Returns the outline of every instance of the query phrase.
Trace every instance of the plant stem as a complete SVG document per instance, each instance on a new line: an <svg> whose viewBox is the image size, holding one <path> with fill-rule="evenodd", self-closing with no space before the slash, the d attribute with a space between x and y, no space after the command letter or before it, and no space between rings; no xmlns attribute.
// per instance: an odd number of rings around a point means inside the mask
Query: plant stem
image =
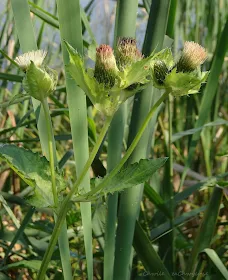
<svg viewBox="0 0 228 280"><path fill-rule="evenodd" d="M52 124L47 99L44 99L41 103L43 107L46 124L48 137L48 145L49 159L51 174L52 186L52 190L54 199L54 203L56 210L57 208L59 203L58 202L58 197L56 185L55 174L55 169L58 165L56 154L54 139ZM72 279L71 265L70 258L69 243L67 235L67 224L65 218L60 233L58 237L58 242L61 260L64 278L70 280ZM54 213L54 218L56 224L57 221L57 217L56 213Z"/></svg>
<svg viewBox="0 0 228 280"><path fill-rule="evenodd" d="M40 269L37 279L38 280L43 280L50 260L61 229L64 220L67 212L69 202L73 195L77 190L82 181L83 181L84 177L87 173L93 161L106 134L111 122L112 118L113 117L108 117L101 131L98 139L91 153L89 158L86 163L82 171L80 176L65 199L64 200L59 210L58 214L58 218L56 222L54 230L47 250L44 256Z"/></svg>
<svg viewBox="0 0 228 280"><path fill-rule="evenodd" d="M91 196L100 191L103 187L107 185L110 180L117 174L126 162L134 150L145 130L147 126L154 114L156 110L164 100L168 97L170 92L166 91L158 100L151 109L139 130L132 143L119 163L110 173L102 182L102 183L89 192L84 196L77 197L76 201L80 201L81 198L86 196L87 197Z"/></svg>
<svg viewBox="0 0 228 280"><path fill-rule="evenodd" d="M66 88L67 94L67 102L69 109L69 114L73 147L77 178L79 178L84 167L89 157L88 129L86 97L82 89L77 86L76 82L72 78L66 68L69 63L69 55L63 40L69 42L83 57L83 45L81 15L80 0L68 0L66 5L66 0L56 0L57 10L60 32L62 50L63 60L65 67ZM93 280L93 253L92 230L92 225L91 202L87 203L81 203L80 208L83 232L83 236L85 248L86 263L87 271L87 280ZM83 181L80 185L80 189L85 192L90 191L90 177L89 172L84 177Z"/></svg>
<svg viewBox="0 0 228 280"><path fill-rule="evenodd" d="M112 280L113 276L114 263L115 251L115 243L116 229L117 219L118 197L119 195L117 191L116 193L108 195L107 200L107 216L105 226L105 236L104 259L104 279L108 279ZM107 168L107 172L110 173L113 168L118 164L121 159L123 145L124 129L126 121L127 111L127 102L123 103L119 109L116 113L114 117L108 133ZM135 37L137 16L138 6L138 0L117 0L116 15L114 43L114 48L116 48L116 44L119 37Z"/></svg>
<svg viewBox="0 0 228 280"><path fill-rule="evenodd" d="M58 198L56 185L55 174L55 166L54 147L52 133L52 129L51 118L49 113L49 109L47 99L45 99L41 101L44 111L44 112L46 123L48 138L48 139L49 159L51 175L52 186L52 190L54 201L54 206L57 207L58 205Z"/></svg>
<svg viewBox="0 0 228 280"><path fill-rule="evenodd" d="M118 224L116 236L115 258L114 267L114 275L113 279L129 279L132 265L133 253L132 247L135 222L139 215L140 206L143 190L143 184L124 190L120 195L118 214ZM163 42L167 23L170 0L152 0L151 7L142 52L146 57L150 55L152 51L158 51L162 49ZM153 106L152 101L156 99L158 95L156 95L151 84L142 93L135 94L131 119L129 127L128 146L130 146L141 127L148 113ZM154 127L148 126L127 163L128 165L138 161L142 158L147 158L148 146L152 128ZM153 117L154 117L156 113L155 111Z"/></svg>
<svg viewBox="0 0 228 280"><path fill-rule="evenodd" d="M50 240L48 248L44 256L40 269L37 280L43 280L50 260L60 231L67 212L67 207L70 200L73 195L82 181L84 177L92 163L107 131L111 122L112 118L113 117L109 117L106 122L93 149L93 150L80 176L63 202L60 209L58 219L55 226L52 236ZM112 171L109 175L102 183L92 190L85 195L77 197L77 200L73 201L81 201L80 198L84 199L84 197L92 195L102 189L110 179L116 175L130 156L134 149L138 143L150 120L158 107L168 96L169 92L168 91L164 93L154 105L148 114L143 124L125 155L120 162Z"/></svg>
<svg viewBox="0 0 228 280"><path fill-rule="evenodd" d="M169 259L167 262L169 265L167 266L170 271L170 273L174 272L175 265L175 241L174 220L174 214L173 193L173 162L172 141L172 137L173 131L172 127L173 111L172 113L173 105L172 107L173 101L172 103L173 97L169 95L168 106L169 126L168 142L169 156L169 183L168 181L169 186L168 190L167 190L170 201L170 205L169 207L171 215L171 229L172 229L167 238L170 242L170 249L168 253L166 258Z"/></svg>
<svg viewBox="0 0 228 280"><path fill-rule="evenodd" d="M73 195L82 181L84 177L92 163L107 131L113 117L109 117L106 121L104 126L89 158L87 162L82 171L80 176L63 202L60 209L58 219L55 226L48 248L46 252L38 275L37 280L43 280L44 278L47 267L50 260L61 229L62 224L67 212L67 207L70 200ZM140 129L131 145L124 156L120 162L112 171L103 181L103 182L86 194L82 196L78 196L74 201L82 201L79 199L83 199L96 193L104 187L108 182L112 178L116 175L123 166L131 154L138 143L148 124L156 110L163 101L168 97L170 91L166 91L159 99L154 105L148 114Z"/></svg>
<svg viewBox="0 0 228 280"><path fill-rule="evenodd" d="M199 253L205 249L210 247L215 230L221 203L223 194L223 190L215 185L209 202L199 229L195 238L190 258L189 259L188 264L186 270L186 275L188 275L189 276L185 278L190 280L192 275L194 274L198 261L198 257Z"/></svg>

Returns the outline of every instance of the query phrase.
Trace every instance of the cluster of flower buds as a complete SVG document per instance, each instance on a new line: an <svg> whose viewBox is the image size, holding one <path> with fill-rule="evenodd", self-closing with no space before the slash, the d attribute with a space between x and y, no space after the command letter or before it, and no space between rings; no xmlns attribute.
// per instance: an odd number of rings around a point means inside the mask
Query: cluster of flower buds
<svg viewBox="0 0 228 280"><path fill-rule="evenodd" d="M43 63L47 53L41 49L36 51L32 51L16 57L15 61L19 66L25 73L25 76L23 80L23 86L25 91L30 95L36 99L42 101L54 91L57 84L58 75L56 71L48 67L43 65Z"/></svg>
<svg viewBox="0 0 228 280"><path fill-rule="evenodd" d="M106 115L112 115L125 100L134 94L146 84L150 81L151 71L150 64L153 54L147 58L144 58L140 51L137 49L136 40L132 38L119 38L116 48L114 52L110 46L103 44L96 48L96 54L95 69L85 69L83 58L78 53L75 49L66 42L66 46L70 56L70 64L68 67L69 72L76 82L85 92L95 106Z"/></svg>
<svg viewBox="0 0 228 280"><path fill-rule="evenodd" d="M198 44L194 42L185 42L184 47L184 48L178 61L176 65L177 69L177 72L191 72L197 69L198 67L199 66L204 63L207 58L207 53L205 49L203 47Z"/></svg>
<svg viewBox="0 0 228 280"><path fill-rule="evenodd" d="M209 72L201 72L200 65L205 61L207 57L207 53L205 49L198 44L194 42L185 42L183 50L177 62L175 62L172 54L170 49L165 49L158 53L154 56L154 60L151 65L153 81L154 86L158 88L168 90L171 94L175 96L179 96L197 93L200 88L202 83L205 82L208 76Z"/></svg>
<svg viewBox="0 0 228 280"><path fill-rule="evenodd" d="M140 51L138 50L135 39L126 37L119 39L114 53L111 47L103 44L96 48L96 54L95 69L85 69L84 60L74 48L65 42L70 58L70 63L67 67L71 75L86 94L94 105L107 116L112 115L118 109L120 104L143 88L152 80L155 87L169 91L171 95L178 96L192 94L198 92L202 83L206 81L209 72L201 72L200 65L206 60L207 56L206 50L195 42L185 42L183 50L178 60L175 63L171 50L168 48L144 58ZM30 52L16 58L15 60L25 73L25 77L23 81L24 89L33 97L41 101L51 93L55 89L57 82L57 72L43 65L46 52L39 50Z"/></svg>
<svg viewBox="0 0 228 280"><path fill-rule="evenodd" d="M137 46L136 41L134 38L124 37L123 38L119 38L117 45L116 51L116 55L117 65L118 67L121 71L125 69L126 67L131 65L136 62L141 60L143 57L142 53L138 50Z"/></svg>

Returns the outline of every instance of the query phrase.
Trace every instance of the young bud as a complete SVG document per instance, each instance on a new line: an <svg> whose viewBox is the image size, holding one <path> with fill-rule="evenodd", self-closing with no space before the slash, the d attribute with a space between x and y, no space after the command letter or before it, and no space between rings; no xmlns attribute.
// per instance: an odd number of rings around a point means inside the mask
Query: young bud
<svg viewBox="0 0 228 280"><path fill-rule="evenodd" d="M136 41L134 38L122 37L124 38L119 38L117 45L116 53L117 61L117 66L122 70L133 63L134 63L142 59L144 57L143 56L139 50L137 48Z"/></svg>
<svg viewBox="0 0 228 280"><path fill-rule="evenodd" d="M169 72L169 71L164 61L160 60L157 60L154 64L154 70L153 68L154 76L154 77L156 81L159 85L163 85L164 82L166 77Z"/></svg>
<svg viewBox="0 0 228 280"><path fill-rule="evenodd" d="M197 69L197 67L204 63L207 57L207 53L205 49L201 46L198 44L194 42L185 42L183 51L178 62L177 63L177 72L191 72Z"/></svg>
<svg viewBox="0 0 228 280"><path fill-rule="evenodd" d="M108 45L102 44L96 50L96 60L94 74L95 79L100 83L104 83L105 88L110 88L114 86L117 75L118 69L116 65L116 61L113 52L112 48Z"/></svg>
<svg viewBox="0 0 228 280"><path fill-rule="evenodd" d="M45 68L37 67L33 61L31 61L31 62L28 68L27 67L26 75L23 81L23 86L25 91L33 97L41 101L54 91L57 83L58 76L56 71L46 67Z"/></svg>
<svg viewBox="0 0 228 280"><path fill-rule="evenodd" d="M40 67L42 65L45 58L47 54L47 52L43 50L36 50L38 51L33 51L25 53L24 54L19 56L15 58L15 61L24 72L26 72L31 63L31 61L38 67Z"/></svg>

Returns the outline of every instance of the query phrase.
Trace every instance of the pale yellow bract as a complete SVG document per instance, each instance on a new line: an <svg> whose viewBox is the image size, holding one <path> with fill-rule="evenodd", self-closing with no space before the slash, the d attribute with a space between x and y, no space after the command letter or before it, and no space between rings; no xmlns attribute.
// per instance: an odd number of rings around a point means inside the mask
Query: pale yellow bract
<svg viewBox="0 0 228 280"><path fill-rule="evenodd" d="M29 66L32 60L37 67L41 66L47 54L47 52L43 50L38 50L36 51L31 51L23 54L15 58L15 61L20 67L23 71L26 71Z"/></svg>

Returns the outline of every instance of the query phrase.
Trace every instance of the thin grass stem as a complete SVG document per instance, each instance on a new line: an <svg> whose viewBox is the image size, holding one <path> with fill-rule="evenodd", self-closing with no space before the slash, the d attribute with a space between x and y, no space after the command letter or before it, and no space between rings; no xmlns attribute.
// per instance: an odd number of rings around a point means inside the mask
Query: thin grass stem
<svg viewBox="0 0 228 280"><path fill-rule="evenodd" d="M56 185L55 172L55 160L54 153L55 153L53 141L52 129L51 116L50 116L48 104L47 99L45 99L41 101L44 111L44 112L46 123L48 138L49 157L49 161L51 174L52 188L53 197L54 201L54 206L57 207L58 205L58 197Z"/></svg>

